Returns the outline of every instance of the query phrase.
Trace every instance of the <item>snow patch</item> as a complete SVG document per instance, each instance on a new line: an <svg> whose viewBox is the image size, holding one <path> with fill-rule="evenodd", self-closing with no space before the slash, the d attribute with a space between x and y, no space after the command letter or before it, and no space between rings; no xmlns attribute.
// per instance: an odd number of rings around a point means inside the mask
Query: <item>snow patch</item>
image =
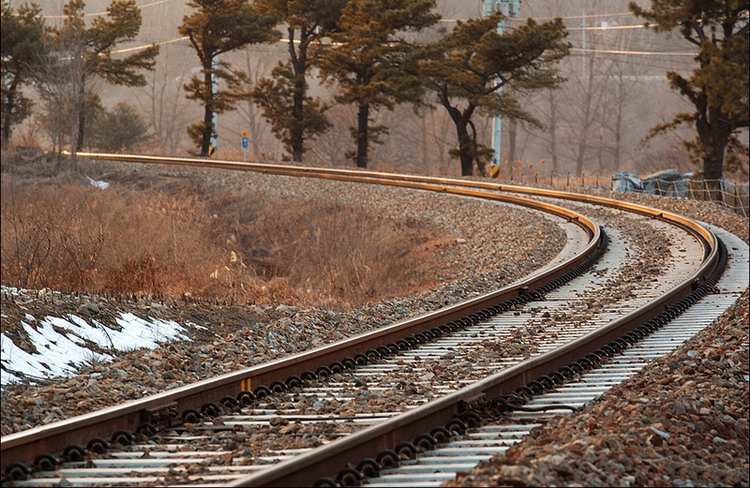
<svg viewBox="0 0 750 488"><path fill-rule="evenodd" d="M87 344L94 343L103 348L115 351L126 351L144 348L154 348L163 341L188 339L183 327L173 321L154 319L144 320L130 313L122 313L115 321L123 330L110 329L96 321L91 324L76 315L69 315L65 318L55 317L47 317L40 322L28 313L25 318L28 322L37 323L35 328L24 320L21 325L38 353L30 354L16 345L10 337L3 333L0 338L1 384L5 384L21 380L25 377L29 379L42 379L54 376L69 376L75 373L78 367L93 362L113 360L113 356L108 354L98 354L90 350Z"/></svg>

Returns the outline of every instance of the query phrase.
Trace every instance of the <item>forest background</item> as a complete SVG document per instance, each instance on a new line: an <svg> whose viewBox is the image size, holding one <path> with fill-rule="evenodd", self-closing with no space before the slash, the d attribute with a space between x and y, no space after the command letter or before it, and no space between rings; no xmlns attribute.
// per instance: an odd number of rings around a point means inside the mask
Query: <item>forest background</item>
<svg viewBox="0 0 750 488"><path fill-rule="evenodd" d="M701 169L691 162L680 141L694 137L689 126L653 139L646 145L641 144L650 127L670 122L676 113L690 111L688 103L669 88L666 74L669 70L688 75L693 68L696 48L677 35L671 38L643 27L643 20L631 14L624 2L613 0L522 1L519 17L508 19L507 29L523 24L529 16L541 22L560 15L568 30L572 51L561 63L561 75L568 80L558 88L516 95L522 106L546 126L542 129L509 120L503 120L501 177L509 177L596 174L606 178L617 171L629 171L643 175L665 169L676 169L682 173ZM160 49L153 72L143 71L148 83L143 87L121 87L100 82L94 87L105 108L111 109L123 101L135 108L148 125L151 137L138 148L139 152L164 155L185 155L194 147L185 129L203 116L201 104L187 99L183 87L200 68L194 49L177 31L185 16L195 12L184 0L138 1L144 23L134 41L117 46L121 50L158 43ZM428 95L427 102L435 105L414 110L410 105L397 106L393 111L381 110L373 114L373 123L390 129L370 150L371 169L404 171L434 175L460 175L460 163L449 153L456 145L455 129L446 112ZM248 133L247 159L269 161L285 159L285 150L252 100L244 100L232 111L219 115L216 158L243 159L242 133ZM310 142L305 164L324 166L346 167L354 165L346 153L354 148L351 137L342 137L356 121L356 108L350 105L335 105L326 113L334 127ZM221 57L249 75L249 88L268 76L278 63L289 58L285 42L254 44ZM453 29L456 20L482 17L482 1L438 0L436 10L443 19L420 35L432 41ZM25 146L51 146L41 117L36 114L15 131L15 142ZM38 0L48 26L61 22L64 0ZM329 86L319 83L314 70L309 78L314 95L331 102L335 91ZM491 117L478 117L475 121L483 144L491 145ZM86 4L87 19L104 14L110 0L89 0ZM732 171L729 167L724 176L738 182L747 182L747 163ZM740 141L748 144L747 130L742 131ZM639 5L648 6L649 1L639 0Z"/></svg>

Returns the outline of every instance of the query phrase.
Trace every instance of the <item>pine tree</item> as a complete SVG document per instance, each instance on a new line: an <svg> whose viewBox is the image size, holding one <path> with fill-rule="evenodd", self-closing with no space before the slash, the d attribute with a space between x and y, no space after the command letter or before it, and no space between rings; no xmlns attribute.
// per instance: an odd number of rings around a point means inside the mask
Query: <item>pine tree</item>
<svg viewBox="0 0 750 488"><path fill-rule="evenodd" d="M381 108L392 110L396 104L408 102L419 103L424 91L416 70L417 56L421 51L417 45L408 41L406 33L419 31L436 23L439 18L433 11L435 4L434 0L350 0L342 12L338 31L332 34L331 38L335 44L320 60L319 66L323 75L337 83L338 93L335 98L338 103L355 104L357 108L357 125L351 130L357 146L356 154L351 154L359 167L367 167L369 143L378 142L378 135L388 131L384 126L370 127L371 111Z"/></svg>
<svg viewBox="0 0 750 488"><path fill-rule="evenodd" d="M90 129L92 144L100 150L114 152L122 150L129 150L149 140L148 127L135 107L123 102L119 102L110 111L100 108L94 118L95 123Z"/></svg>
<svg viewBox="0 0 750 488"><path fill-rule="evenodd" d="M522 120L535 125L541 125L533 116L522 109L508 89L498 92L501 87L512 87L517 92L553 87L563 81L557 74L557 61L568 54L569 44L564 41L567 33L561 20L557 19L541 24L529 19L526 24L500 34L496 30L503 13L498 12L485 18L458 22L454 30L439 42L429 48L431 59L422 65L422 72L437 95L439 102L448 112L456 128L459 149L455 153L460 158L462 176L474 175L476 165L481 175L484 162L489 158L492 150L479 143L472 118L479 109L489 116L499 115L509 118Z"/></svg>
<svg viewBox="0 0 750 488"><path fill-rule="evenodd" d="M108 20L103 17L95 17L87 29L84 19L85 2L81 0L71 0L62 8L65 18L61 27L51 29L48 39L50 54L54 59L48 62L46 66L62 68L71 73L75 70L75 76L65 81L71 84L71 89L76 91L79 106L74 107L78 128L72 132L75 141L71 140L72 152L83 146L86 108L85 101L91 97L87 92L87 83L90 77L96 76L111 84L129 86L144 86L146 82L144 75L140 71L153 69L158 51L158 47L154 45L121 58L113 56L115 47L120 43L134 40L139 33L142 22L141 13L134 0L113 0L107 9ZM47 75L53 75L47 70Z"/></svg>
<svg viewBox="0 0 750 488"><path fill-rule="evenodd" d="M223 61L215 63L219 55L244 47L250 44L276 41L281 34L273 28L280 21L273 12L257 8L246 0L194 0L187 4L198 11L184 18L178 29L180 34L188 37L200 60L202 78L194 76L185 87L188 99L200 101L204 107L203 121L189 126L188 132L198 148L200 156L208 156L212 137L216 135L217 128L213 126L213 114L235 109L237 101L248 95L242 91L242 82L247 76L240 71L234 70L230 64ZM213 91L213 84L221 80L226 83L226 88Z"/></svg>
<svg viewBox="0 0 750 488"><path fill-rule="evenodd" d="M672 88L688 100L696 108L694 112L677 114L671 122L653 127L646 139L683 124L694 125L697 134L695 140L684 142L694 159L703 164L703 178L717 189L724 172L726 150L738 143L735 133L738 128L748 128L749 55L750 49L748 26L750 9L750 0L653 0L651 10L644 9L634 3L630 4L631 12L644 18L655 31L668 33L678 28L681 36L699 49L696 58L698 66L688 78L674 72L666 73ZM715 198L720 198L720 191L715 191Z"/></svg>
<svg viewBox="0 0 750 488"><path fill-rule="evenodd" d="M309 85L307 79L307 73L313 62L322 52L321 40L329 35L334 31L346 0L256 0L255 4L259 8L274 12L286 23L288 51L290 58L287 62L281 63L272 70L271 78L262 79L253 91L253 99L263 110L263 115L271 124L273 132L282 140L293 161L301 162L305 151L305 140L325 132L331 125L324 113L328 107L319 100L308 95Z"/></svg>
<svg viewBox="0 0 750 488"><path fill-rule="evenodd" d="M33 73L32 63L37 53L43 51L42 36L45 31L44 19L40 16L41 8L36 4L23 4L15 13L7 1L3 0L2 4L0 34L0 74L2 84L1 99L1 113L0 117L2 125L1 134L2 142L7 143L10 139L13 127L21 122L31 114L32 101L21 92L22 87L26 85L31 81Z"/></svg>

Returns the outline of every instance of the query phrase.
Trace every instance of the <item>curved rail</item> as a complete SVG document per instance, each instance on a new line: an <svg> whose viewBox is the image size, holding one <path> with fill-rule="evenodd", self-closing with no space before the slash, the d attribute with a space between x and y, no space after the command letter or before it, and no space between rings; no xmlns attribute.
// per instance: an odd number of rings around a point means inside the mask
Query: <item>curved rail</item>
<svg viewBox="0 0 750 488"><path fill-rule="evenodd" d="M106 409L11 435L2 438L2 469L14 461L27 461L39 452L58 452L71 443L85 444L87 439L108 435L117 430L134 431L146 422L170 425L177 410L191 408L241 390L251 390L255 385L267 384L343 358L363 353L373 348L485 310L499 303L524 295L565 274L595 252L603 237L599 227L582 215L554 205L497 192L517 193L575 200L609 206L650 216L683 227L700 241L704 250L704 262L693 276L672 291L631 314L556 350L520 364L422 407L247 478L237 483L242 486L309 484L309 480L330 475L332 458L340 465L357 461L375 449L388 449L395 444L394 439L408 439L458 415L473 401L510 391L575 359L607 344L668 309L708 281L719 261L719 247L717 239L709 230L690 219L640 205L592 196L466 180L356 171L186 158L162 158L146 156L78 153L83 158L158 164L185 165L392 185L496 200L540 209L566 218L585 229L591 238L583 253L548 271L506 288L406 321L310 351Z"/></svg>
<svg viewBox="0 0 750 488"><path fill-rule="evenodd" d="M726 251L720 242L717 248L718 263L709 264L705 261L697 275L710 266L707 282L698 287L692 278L667 295L656 300L628 315L548 353L532 358L431 402L329 444L236 481L228 486L310 486L312 480L333 481L338 470L346 466L357 466L359 462L380 453L391 450L401 442L419 438L423 434L443 426L447 428L458 419L471 418L472 409L479 405L490 403L495 399L515 392L536 380L577 364L592 353L598 354L607 348L623 349L618 341L634 342L630 334L645 335L676 316L702 296L717 282L726 259ZM687 289L691 290L680 299L672 301L675 295ZM338 486L323 483L319 486Z"/></svg>
<svg viewBox="0 0 750 488"><path fill-rule="evenodd" d="M324 168L265 163L195 158L167 158L155 156L97 153L82 153L76 153L81 157L100 160L123 161L146 164L160 164L182 166L188 166L258 172L270 174L301 177L312 177L381 184L388 180L390 185L416 188L415 184L423 183L431 187L423 188L454 193L454 187L472 188L479 190L491 190L578 201L602 205L650 216L682 227L702 241L705 249L704 258L709 259L708 253L717 248L716 239L712 232L692 220L673 213L660 210L639 204L625 202L607 198L564 191L534 188L463 179L425 176L349 169Z"/></svg>
<svg viewBox="0 0 750 488"><path fill-rule="evenodd" d="M40 453L58 453L70 445L85 445L93 438L107 438L115 431L136 431L146 424L170 426L179 412L198 408L205 404L241 391L251 391L259 386L271 384L347 357L353 357L388 343L393 343L418 333L476 314L493 306L526 294L550 281L557 279L579 266L600 247L603 235L599 226L583 215L548 203L534 201L511 195L502 195L479 190L444 186L419 182L381 180L379 184L394 184L398 186L494 200L533 208L565 218L585 230L589 237L589 242L579 254L547 270L496 291L408 320L295 355L223 375L119 405L2 437L1 446L3 473L11 464L19 462L27 463ZM376 182L366 174L335 175L327 177L369 183ZM205 160L191 161L187 164L205 163Z"/></svg>
<svg viewBox="0 0 750 488"><path fill-rule="evenodd" d="M525 194L534 196L563 199L601 205L649 216L683 228L701 242L704 250L704 260L716 264L718 257L718 245L716 236L709 230L695 221L679 215L643 205L596 196L563 191L516 186L490 182L449 178L347 169L308 167L290 165L195 158L167 158L155 156L96 153L76 153L82 157L99 160L122 161L146 164L159 164L237 170L298 177L312 177L416 188L472 196L481 196L466 189ZM695 278L702 281L706 279L707 272ZM486 193L482 193L481 197L488 198ZM527 203L511 202L525 205ZM572 220L576 219L568 214Z"/></svg>

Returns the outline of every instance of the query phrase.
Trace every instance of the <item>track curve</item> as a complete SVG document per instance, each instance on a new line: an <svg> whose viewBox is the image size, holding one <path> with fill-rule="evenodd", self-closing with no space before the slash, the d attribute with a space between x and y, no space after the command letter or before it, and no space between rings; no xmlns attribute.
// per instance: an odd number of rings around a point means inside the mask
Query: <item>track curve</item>
<svg viewBox="0 0 750 488"><path fill-rule="evenodd" d="M523 366L514 366L502 378L486 379L464 389L460 395L452 394L429 404L431 426L439 418L451 419L464 410L467 403L521 385L521 380L542 375L550 368L557 369L582 344L592 351L598 349L673 306L710 281L720 260L720 244L712 232L689 219L645 207L598 198L558 192L492 185L480 182L419 177L412 180L402 175L378 174L269 165L248 166L242 162L238 168L234 163L180 159L167 164L203 165L298 176L331 178L403 186L464 196L491 199L544 210L564 218L585 229L590 239L584 254L566 261L565 265L534 276L510 287L388 328L318 349L307 355L299 355L151 397L99 413L72 419L3 438L3 469L20 459L28 459L46 448L48 452L59 452L71 442L70 433L76 431L81 443L103 429L133 431L139 429L145 422L170 425L174 422L174 412L200 408L238 390L251 391L259 385L269 385L302 374L319 364L332 364L345 358L365 355L386 343L395 343L447 324L458 322L464 317L477 317L464 326L480 321L483 315L498 313L497 307L505 302L526 303L551 291L554 287L543 288L549 283L564 277L594 254L605 239L601 229L584 215L546 202L538 202L497 191L592 202L639 214L675 225L690 232L700 244L704 260L699 268L680 284L625 319L616 320L606 327L568 345L542 355L544 359L535 358ZM424 429L410 420L412 412L380 425L398 423L400 437L409 437L410 429ZM244 483L270 483L274 470L291 471L288 465L279 465ZM359 451L353 446L361 432L343 440L344 449L355 459ZM164 159L117 156L115 159L164 164ZM312 462L319 465L324 450L317 450ZM115 157L82 154L80 156L111 160ZM284 477L279 483L297 483ZM305 454L293 462L303 463ZM390 431L387 435L393 438L396 434ZM310 480L308 471L303 478ZM77 430L87 424L85 431ZM510 380L512 374L520 375Z"/></svg>

